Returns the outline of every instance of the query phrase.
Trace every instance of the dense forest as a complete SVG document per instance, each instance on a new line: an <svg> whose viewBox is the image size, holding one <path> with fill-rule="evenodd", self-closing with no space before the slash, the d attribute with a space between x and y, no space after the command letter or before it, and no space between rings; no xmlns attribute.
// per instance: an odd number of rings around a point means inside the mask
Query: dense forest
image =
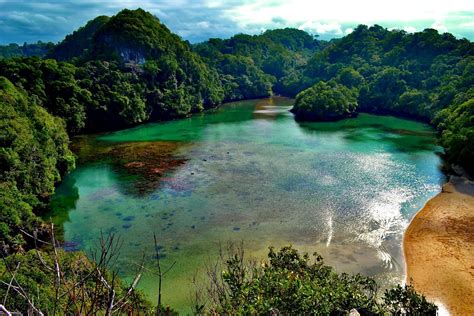
<svg viewBox="0 0 474 316"><path fill-rule="evenodd" d="M439 34L434 28L411 34L400 30L389 30L377 25L370 27L361 24L350 34L342 38L326 42L316 40L303 31L288 29L268 31L258 36L238 35L228 40L212 39L205 43L195 45L195 49L200 55L214 63L222 75L232 74L229 69L216 62L232 57L250 58L257 67L270 77L269 82L273 83L272 92L297 98L293 111L299 120L332 120L352 116L360 112L404 116L429 122L439 131L441 142L445 149L447 162L463 166L468 172L473 173L474 149L473 127L474 111L471 100L474 96L474 44L466 39L458 39L449 33Z"/></svg>
<svg viewBox="0 0 474 316"><path fill-rule="evenodd" d="M30 44L24 43L23 45L19 45L14 43L7 45L0 45L0 58L23 57L30 57L34 56L43 57L51 51L55 46L54 44L50 42L46 43L39 41L34 44Z"/></svg>
<svg viewBox="0 0 474 316"><path fill-rule="evenodd" d="M448 33L440 34L432 28L413 34L398 30L388 30L377 25L370 27L361 24L350 34L340 39L322 41L303 31L289 28L267 31L259 35L237 35L227 40L215 39L193 45L174 34L153 15L139 9L122 11L112 17L101 16L89 22L57 44L41 43L19 46L15 44L0 47L0 197L0 252L9 259L0 265L0 281L10 283L8 271L19 261L33 265L40 264L31 249L36 247L34 236L47 239L52 229L37 217L47 210L49 198L64 175L74 168L74 156L68 148L70 137L78 134L121 129L146 122L179 118L211 108L227 101L262 97L278 94L296 97L294 109L296 120L334 120L366 112L406 116L430 122L439 132L440 143L445 149L447 166L462 166L468 173L474 173L474 44L466 39L458 39ZM28 284L32 289L43 280L50 283L49 294L54 290L54 280L47 277L44 269L38 268L36 279ZM73 260L87 260L74 254L60 253L65 266L73 269ZM232 297L227 300L235 312L249 312L236 307ZM30 279L32 271L21 270L19 278ZM44 249L44 256L51 262L51 250ZM19 299L15 307L26 311ZM5 295L5 289L0 286L0 294ZM143 303L138 294L136 302Z"/></svg>

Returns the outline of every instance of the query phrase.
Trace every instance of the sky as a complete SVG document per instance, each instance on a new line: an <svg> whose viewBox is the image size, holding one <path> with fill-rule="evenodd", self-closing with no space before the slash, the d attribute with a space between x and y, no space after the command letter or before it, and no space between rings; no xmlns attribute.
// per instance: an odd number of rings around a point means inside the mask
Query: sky
<svg viewBox="0 0 474 316"><path fill-rule="evenodd" d="M324 1L316 0L180 0L165 1L161 0L52 0L46 1L0 0L0 44L45 41L57 42L73 31L98 15L113 15L125 8L135 9L140 7L154 14L175 33L193 43L204 41L212 37L227 38L237 33L258 34L269 29L293 27L305 30L324 39L341 37L349 33L359 24L378 24L388 28L402 29L408 32L420 31L426 28L434 28L441 32L449 32L460 38L464 37L474 41L474 0L328 0Z"/></svg>

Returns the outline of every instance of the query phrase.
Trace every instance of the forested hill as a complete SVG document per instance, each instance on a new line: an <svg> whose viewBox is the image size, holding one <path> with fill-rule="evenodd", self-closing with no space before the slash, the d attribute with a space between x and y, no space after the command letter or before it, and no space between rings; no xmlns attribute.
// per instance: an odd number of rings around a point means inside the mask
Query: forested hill
<svg viewBox="0 0 474 316"><path fill-rule="evenodd" d="M204 43L194 45L194 50L205 59L207 63L216 68L222 76L234 82L238 92L252 86L260 90L270 88L275 93L289 95L297 94L286 82L297 80L303 76L303 71L311 57L318 51L327 46L327 42L319 41L309 34L301 30L287 28L267 31L260 35L250 35L240 34L226 40L218 39L211 39ZM244 90L240 97L249 97ZM250 80L253 84L249 85ZM258 85L254 86L256 81Z"/></svg>
<svg viewBox="0 0 474 316"><path fill-rule="evenodd" d="M271 83L273 92L296 97L296 103L293 111L298 120L334 120L356 115L359 111L412 117L429 122L440 131L440 143L445 147L447 162L463 166L469 173L474 173L474 137L474 44L466 39L458 39L448 33L441 34L431 28L421 32L409 33L399 30L389 30L377 25L370 27L360 24L352 33L340 39L325 42L319 41L302 31L290 29L268 31L258 36L237 35L227 40L213 39L201 44L195 45L194 49L224 77L239 73L238 63L256 67L263 72L260 82Z"/></svg>
<svg viewBox="0 0 474 316"><path fill-rule="evenodd" d="M47 55L55 46L54 44L50 42L46 43L39 41L37 43L31 44L24 43L23 45L19 45L14 43L7 45L0 45L0 58L23 57L29 57L34 56L43 57Z"/></svg>
<svg viewBox="0 0 474 316"><path fill-rule="evenodd" d="M172 33L154 16L142 10L123 10L111 18L101 17L95 19L67 37L49 53L50 59L26 58L0 59L0 73L29 94L37 96L41 105L48 109L51 113L64 119L70 134L85 132L110 130L123 128L152 120L161 120L184 116L220 104L224 99L224 90L216 70L204 63L198 55L192 52L188 44Z"/></svg>
<svg viewBox="0 0 474 316"><path fill-rule="evenodd" d="M274 93L298 97L293 111L298 119L338 119L354 115L361 111L409 116L430 122L440 130L442 144L446 148L448 161L473 169L466 164L473 159L472 112L474 57L473 43L466 39L458 39L449 33L439 34L434 28L415 33L386 29L377 25L370 27L361 24L350 35L328 42L320 41L304 31L291 28L267 31L259 35L240 34L228 39L212 39L201 44L191 45L174 34L153 15L141 9L122 11L112 17L100 16L92 20L56 45L36 44L48 48L47 58L0 58L0 74L8 79L17 87L36 99L50 113L63 119L66 123L69 134L119 129L149 121L164 120L189 115L228 101L269 96ZM27 56L28 46L21 48ZM309 88L304 94L296 95Z"/></svg>

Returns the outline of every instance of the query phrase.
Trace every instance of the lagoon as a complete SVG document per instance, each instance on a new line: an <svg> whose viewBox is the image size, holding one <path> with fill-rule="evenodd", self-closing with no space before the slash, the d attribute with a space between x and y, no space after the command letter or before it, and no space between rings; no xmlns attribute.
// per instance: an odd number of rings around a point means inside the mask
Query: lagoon
<svg viewBox="0 0 474 316"><path fill-rule="evenodd" d="M61 227L67 249L93 250L101 233L115 233L123 239L120 257L116 265L123 277L130 279L144 255L148 269L139 285L154 303L157 292L157 277L153 275L155 249L152 235L157 234L163 267L176 263L164 279L163 302L183 312L191 313L192 277L205 278L204 266L216 260L220 246L232 241L243 242L247 254L264 259L269 246L279 247L290 244L303 251L320 253L338 272L361 273L374 277L386 287L403 282L405 274L402 246L403 234L410 220L426 201L438 193L445 179L440 169L441 162L434 132L427 124L393 117L362 114L355 118L334 122L315 123L295 121L289 110L294 102L291 98L274 98L228 103L217 109L182 120L150 124L112 133L77 138L72 145L79 159L77 167L58 187L51 203L53 212L45 215Z"/></svg>

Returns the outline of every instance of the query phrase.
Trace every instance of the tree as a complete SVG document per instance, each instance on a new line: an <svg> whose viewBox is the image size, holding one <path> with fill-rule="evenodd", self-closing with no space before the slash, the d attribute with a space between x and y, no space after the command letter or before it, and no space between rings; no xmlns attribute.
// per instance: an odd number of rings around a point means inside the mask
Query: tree
<svg viewBox="0 0 474 316"><path fill-rule="evenodd" d="M335 120L353 115L357 107L357 90L352 90L343 85L339 84L334 81L330 81L328 82L320 82L313 86L299 93L296 98L292 111L295 115L297 119L306 120L317 120L324 121Z"/></svg>

